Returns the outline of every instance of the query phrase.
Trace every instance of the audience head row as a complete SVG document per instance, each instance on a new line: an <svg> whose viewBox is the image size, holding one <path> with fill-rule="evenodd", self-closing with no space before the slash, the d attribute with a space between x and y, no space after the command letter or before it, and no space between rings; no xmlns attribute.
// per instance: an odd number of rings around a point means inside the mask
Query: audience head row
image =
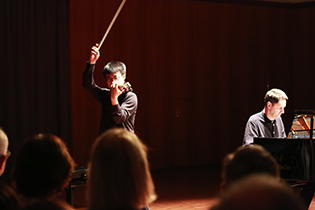
<svg viewBox="0 0 315 210"><path fill-rule="evenodd" d="M142 209L155 200L156 196L147 158L147 148L135 134L123 129L118 128L109 130L104 133L97 138L92 148L92 152L89 166L88 193L88 197L90 209L96 210L101 209ZM65 205L61 202L51 202L68 186L75 164L64 142L56 136L51 134L37 134L26 139L21 146L14 169L13 177L15 190L12 194L12 198L17 198L15 192L19 195L25 210L36 209L40 208L44 205L54 206L55 210L59 205L61 209L69 209L70 205ZM0 152L2 158L7 156L8 139L4 132L0 129ZM9 188L3 188L3 192L14 188L7 186Z"/></svg>
<svg viewBox="0 0 315 210"><path fill-rule="evenodd" d="M143 209L155 200L156 196L147 158L147 148L135 134L123 129L118 128L109 130L99 136L93 144L89 167L88 190L89 207L94 210L107 209L128 209L132 210ZM222 178L221 188L224 192L219 204L211 209L215 210L236 209L275 209L303 209L302 205L290 188L279 181L279 167L274 157L261 146L257 145L248 145L237 148L233 153L226 155L223 161ZM75 165L64 142L56 136L51 134L37 134L26 139L19 152L13 176L16 192L24 198L25 208L32 209L47 204L68 186ZM8 153L8 137L0 128L0 160L4 160L0 166L3 173ZM16 199L15 193L10 187L0 185L1 191L0 199L8 201ZM54 201L51 206L58 206L62 209L72 209L69 205Z"/></svg>

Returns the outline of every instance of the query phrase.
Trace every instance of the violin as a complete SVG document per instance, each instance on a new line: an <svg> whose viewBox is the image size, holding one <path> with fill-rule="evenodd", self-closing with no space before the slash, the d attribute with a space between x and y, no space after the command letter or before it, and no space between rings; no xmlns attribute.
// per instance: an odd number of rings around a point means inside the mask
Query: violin
<svg viewBox="0 0 315 210"><path fill-rule="evenodd" d="M131 84L128 82L127 82L122 86L121 85L120 89L122 92L123 93L130 91L133 91L132 87L131 89Z"/></svg>

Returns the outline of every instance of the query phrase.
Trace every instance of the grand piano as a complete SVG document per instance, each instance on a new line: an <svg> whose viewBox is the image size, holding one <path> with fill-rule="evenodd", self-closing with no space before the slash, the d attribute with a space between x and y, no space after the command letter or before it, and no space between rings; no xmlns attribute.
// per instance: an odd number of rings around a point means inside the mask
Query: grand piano
<svg viewBox="0 0 315 210"><path fill-rule="evenodd" d="M314 128L315 110L295 110L295 113L291 128L287 138L254 138L254 143L262 146L274 156L277 161L279 165L280 173L280 177L285 180L290 181L303 181L301 182L315 181L315 151Z"/></svg>

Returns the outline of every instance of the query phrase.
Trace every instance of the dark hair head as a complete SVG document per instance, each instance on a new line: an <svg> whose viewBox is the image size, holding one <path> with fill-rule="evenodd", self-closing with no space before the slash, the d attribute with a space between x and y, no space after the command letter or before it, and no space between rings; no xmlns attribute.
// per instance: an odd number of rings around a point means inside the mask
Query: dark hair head
<svg viewBox="0 0 315 210"><path fill-rule="evenodd" d="M66 187L71 179L71 174L74 169L74 162L68 151L66 146L60 138L51 134L38 134L27 139L22 145L18 155L14 175L14 179L17 191L21 195L26 198L43 198L51 197L58 194L60 192Z"/></svg>
<svg viewBox="0 0 315 210"><path fill-rule="evenodd" d="M275 177L279 177L280 172L279 171L279 167L277 162L275 158L266 150L262 146L253 144L251 145L241 146L232 153L227 155L223 160L223 164L222 179L225 185L229 185L233 182L251 174L260 173L265 173Z"/></svg>
<svg viewBox="0 0 315 210"><path fill-rule="evenodd" d="M219 202L212 210L268 210L302 210L307 209L299 198L295 194L291 187L272 176L264 174L254 174L243 178L236 182L232 184L228 190L223 195Z"/></svg>
<svg viewBox="0 0 315 210"><path fill-rule="evenodd" d="M126 66L123 62L117 61L112 61L110 62L106 65L105 66L103 69L103 74L106 78L106 74L117 73L115 72L120 72L121 74L122 75L126 77Z"/></svg>

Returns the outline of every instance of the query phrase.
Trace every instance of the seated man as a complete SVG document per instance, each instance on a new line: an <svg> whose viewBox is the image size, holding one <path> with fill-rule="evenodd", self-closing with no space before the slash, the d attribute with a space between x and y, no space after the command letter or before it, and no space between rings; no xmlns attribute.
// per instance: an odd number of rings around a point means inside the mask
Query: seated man
<svg viewBox="0 0 315 210"><path fill-rule="evenodd" d="M270 89L266 94L264 98L264 109L260 112L253 115L248 119L245 130L243 142L244 145L251 144L253 143L253 138L256 137L283 138L286 138L285 128L282 120L280 116L284 113L284 109L285 109L288 98L286 94L282 90L278 89Z"/></svg>

